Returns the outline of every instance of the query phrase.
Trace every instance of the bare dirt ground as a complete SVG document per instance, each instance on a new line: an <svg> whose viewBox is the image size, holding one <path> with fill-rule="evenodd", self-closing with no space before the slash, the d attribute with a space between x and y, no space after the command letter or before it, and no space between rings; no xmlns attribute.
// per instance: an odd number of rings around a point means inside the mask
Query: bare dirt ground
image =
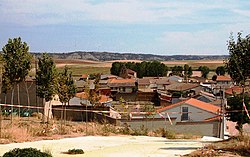
<svg viewBox="0 0 250 157"><path fill-rule="evenodd" d="M180 156L186 154L187 154L205 145L202 141L198 140L169 140L165 138L158 137L136 136L86 136L82 137L72 138L68 138L57 140L47 140L31 142L19 143L14 143L10 144L0 145L0 155L2 155L6 152L14 148L26 148L31 147L36 148L42 151L47 151L51 152L54 157L61 157L72 156L62 152L66 152L70 149L83 149L85 153L82 155L75 155L73 156L95 157L115 157L113 156L126 157L130 156L133 157L167 157L165 156L172 157Z"/></svg>

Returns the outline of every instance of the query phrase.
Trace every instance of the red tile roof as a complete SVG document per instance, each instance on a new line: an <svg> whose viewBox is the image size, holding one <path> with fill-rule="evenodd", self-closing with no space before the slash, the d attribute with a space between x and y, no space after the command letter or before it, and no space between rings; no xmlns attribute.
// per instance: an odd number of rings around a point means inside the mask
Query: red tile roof
<svg viewBox="0 0 250 157"><path fill-rule="evenodd" d="M167 110L178 106L184 104L190 105L204 110L209 111L207 112L218 113L220 111L220 107L216 106L212 104L203 102L193 98L192 98L185 100L169 106L167 106L158 110L157 111L157 112L161 112Z"/></svg>
<svg viewBox="0 0 250 157"><path fill-rule="evenodd" d="M108 102L113 100L107 96L103 95L101 95L101 97L99 101L99 103L103 103ZM75 96L79 98L86 99L87 99L87 94L84 92L80 92L82 93L76 93L76 95Z"/></svg>
<svg viewBox="0 0 250 157"><path fill-rule="evenodd" d="M135 83L135 79L111 79L109 83Z"/></svg>
<svg viewBox="0 0 250 157"><path fill-rule="evenodd" d="M220 75L219 77L218 75L216 81L231 81L232 79L231 78L226 76Z"/></svg>
<svg viewBox="0 0 250 157"><path fill-rule="evenodd" d="M134 79L111 79L110 81L109 79L108 86L113 87L135 87L135 84L136 80Z"/></svg>
<svg viewBox="0 0 250 157"><path fill-rule="evenodd" d="M89 76L86 74L82 74L81 78L87 78Z"/></svg>
<svg viewBox="0 0 250 157"><path fill-rule="evenodd" d="M168 90L173 91L181 91L192 90L190 89L196 88L200 86L199 84L185 83L174 83L169 85L165 88Z"/></svg>
<svg viewBox="0 0 250 157"><path fill-rule="evenodd" d="M234 91L237 95L238 94L242 93L243 90L244 89L238 86L233 86L235 87L232 87L228 89L225 90L225 93L231 95L233 95Z"/></svg>

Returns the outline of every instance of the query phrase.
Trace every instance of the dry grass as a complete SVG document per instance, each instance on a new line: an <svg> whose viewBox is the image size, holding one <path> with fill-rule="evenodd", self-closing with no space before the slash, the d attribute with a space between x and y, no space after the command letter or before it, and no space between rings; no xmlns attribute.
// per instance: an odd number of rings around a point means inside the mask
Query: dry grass
<svg viewBox="0 0 250 157"><path fill-rule="evenodd" d="M37 117L29 117L31 118L23 117L19 118L14 116L13 120L13 124L9 119L2 120L2 124L1 133L0 143L5 143L22 142L39 140L48 139L58 139L66 137L75 137L89 135L97 135L106 136L118 134L123 134L123 128L115 126L108 124L103 124L92 122L87 123L83 122L74 122L68 121L64 122L56 120L52 120L49 124L43 123L42 124L42 120Z"/></svg>
<svg viewBox="0 0 250 157"><path fill-rule="evenodd" d="M250 156L250 135L246 135L242 137L233 137L227 140L222 141L211 144L200 150L195 151L190 154L184 156L193 157L203 157L224 156Z"/></svg>
<svg viewBox="0 0 250 157"><path fill-rule="evenodd" d="M191 138L197 138L197 136L185 135L178 135L174 133L165 130L156 132L150 132L144 127L139 128L134 130L127 126L122 127L109 124L106 123L102 124L95 122L87 122L89 123L82 122L78 122L66 121L66 122L58 120L51 120L49 124L42 123L41 116L39 114L33 117L23 117L19 118L14 116L12 125L9 117L5 117L2 121L1 134L0 143L6 143L34 141L39 140L58 139L68 137L76 137L90 135L110 136L111 135L132 135L139 136L137 135L152 136L156 136L160 137L184 139Z"/></svg>

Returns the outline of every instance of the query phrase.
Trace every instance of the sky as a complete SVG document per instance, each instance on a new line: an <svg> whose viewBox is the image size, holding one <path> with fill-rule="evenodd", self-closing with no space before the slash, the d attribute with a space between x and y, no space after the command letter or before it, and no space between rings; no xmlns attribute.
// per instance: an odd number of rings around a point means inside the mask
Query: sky
<svg viewBox="0 0 250 157"><path fill-rule="evenodd" d="M164 55L228 55L227 44L231 31L236 37L238 32L243 32L243 37L250 33L250 0L145 0L44 0L0 0L0 46L3 47L7 42L9 38L21 37L29 46L31 52L54 52L93 51L101 52L106 51L110 52L133 53L140 53Z"/></svg>

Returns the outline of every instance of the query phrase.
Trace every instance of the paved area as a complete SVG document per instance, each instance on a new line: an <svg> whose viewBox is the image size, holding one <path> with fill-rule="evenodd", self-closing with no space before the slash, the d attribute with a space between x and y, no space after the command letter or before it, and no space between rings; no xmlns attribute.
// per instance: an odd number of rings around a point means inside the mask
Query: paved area
<svg viewBox="0 0 250 157"><path fill-rule="evenodd" d="M54 157L68 157L73 155L62 154L66 152L70 149L82 149L86 152L81 155L74 155L74 157L82 156L85 157L112 157L116 156L123 157L174 157L182 155L187 154L205 145L207 141L201 140L171 140L164 138L158 137L136 136L84 136L86 137L68 138L57 140L47 140L31 142L20 143L4 144L0 145L0 155L2 155L6 152L12 149L17 148L26 148L31 147L39 149L42 151L46 150L51 152Z"/></svg>

